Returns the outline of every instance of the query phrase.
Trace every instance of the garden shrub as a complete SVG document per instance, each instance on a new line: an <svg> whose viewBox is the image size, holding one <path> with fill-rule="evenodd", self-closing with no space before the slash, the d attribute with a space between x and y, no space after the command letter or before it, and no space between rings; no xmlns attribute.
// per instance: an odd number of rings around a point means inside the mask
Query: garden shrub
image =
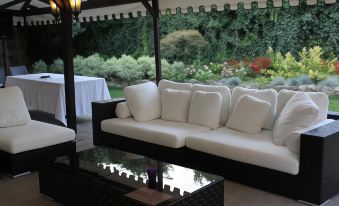
<svg viewBox="0 0 339 206"><path fill-rule="evenodd" d="M275 55L272 48L269 48L268 52L268 56L272 59L272 64L270 68L266 70L262 70L261 73L268 76L272 78L282 77L286 79L296 77L303 74L309 76L312 81L317 82L321 81L325 79L330 75L333 75L335 72L335 63L337 60L336 58L332 58L328 60L324 60L322 57L323 53L322 48L318 46L309 49L303 48L298 57L299 60L295 57L289 52L283 55L278 51Z"/></svg>
<svg viewBox="0 0 339 206"><path fill-rule="evenodd" d="M125 55L122 55L121 58L120 58L117 60L115 65L113 65L114 71L117 71L116 75L121 81L125 81L130 85L136 81L136 80L140 80L143 79L144 75L143 71L142 71L138 65L138 62L133 57Z"/></svg>
<svg viewBox="0 0 339 206"><path fill-rule="evenodd" d="M161 41L161 53L163 57L172 62L180 60L186 63L191 63L197 59L202 59L205 57L201 55L206 53L208 48L209 48L209 44L200 33L196 30L183 30L179 31L176 31L165 36Z"/></svg>
<svg viewBox="0 0 339 206"><path fill-rule="evenodd" d="M298 81L300 85L304 85L313 84L313 82L309 76L307 75L301 75L297 77L297 81Z"/></svg>
<svg viewBox="0 0 339 206"><path fill-rule="evenodd" d="M278 86L285 85L285 81L283 77L278 77L274 79L273 79L270 84L270 86L275 87L273 86Z"/></svg>
<svg viewBox="0 0 339 206"><path fill-rule="evenodd" d="M49 70L51 73L55 73L60 74L64 73L64 67L63 60L61 58L57 58L57 60L56 58L50 66Z"/></svg>
<svg viewBox="0 0 339 206"><path fill-rule="evenodd" d="M105 63L103 71L105 74L105 78L110 79L115 79L119 78L117 74L118 74L118 70L121 68L117 66L118 64L118 59L116 57L112 57L108 59L107 59Z"/></svg>
<svg viewBox="0 0 339 206"><path fill-rule="evenodd" d="M155 58L153 57L146 56L142 56L137 59L137 63L140 69L140 70L143 74L143 79L148 79L148 74L149 74L151 70L155 70Z"/></svg>
<svg viewBox="0 0 339 206"><path fill-rule="evenodd" d="M230 86L237 87L235 86L240 86L241 84L241 79L238 77L232 77L228 79L226 79L225 84Z"/></svg>
<svg viewBox="0 0 339 206"><path fill-rule="evenodd" d="M161 69L163 74L166 74L168 70L172 69L171 68L171 64L165 59L161 59ZM149 73L147 73L150 80L155 80L156 78L156 72L155 67L153 68L152 69L147 72Z"/></svg>
<svg viewBox="0 0 339 206"><path fill-rule="evenodd" d="M287 85L292 86L300 86L301 85L300 80L299 82L297 78L290 78L289 80L288 78Z"/></svg>
<svg viewBox="0 0 339 206"><path fill-rule="evenodd" d="M48 72L48 67L46 63L42 60L40 60L36 61L32 66L33 68L33 72L36 73L43 73Z"/></svg>
<svg viewBox="0 0 339 206"><path fill-rule="evenodd" d="M84 58L82 56L78 55L77 56L73 58L74 70L76 75L83 75L83 60Z"/></svg>
<svg viewBox="0 0 339 206"><path fill-rule="evenodd" d="M180 82L184 82L186 78L185 67L185 66L183 62L179 62L175 61L167 70L163 71L163 77L170 80Z"/></svg>
<svg viewBox="0 0 339 206"><path fill-rule="evenodd" d="M321 86L325 86L329 87L334 88L339 86L339 80L337 76L332 76L330 77L329 77L326 79L318 83L320 84L317 85Z"/></svg>
<svg viewBox="0 0 339 206"><path fill-rule="evenodd" d="M82 61L81 66L82 66L81 70L81 74L87 76L95 76L104 77L104 67L105 61L104 59L100 57L98 53L96 53L92 55L82 59Z"/></svg>

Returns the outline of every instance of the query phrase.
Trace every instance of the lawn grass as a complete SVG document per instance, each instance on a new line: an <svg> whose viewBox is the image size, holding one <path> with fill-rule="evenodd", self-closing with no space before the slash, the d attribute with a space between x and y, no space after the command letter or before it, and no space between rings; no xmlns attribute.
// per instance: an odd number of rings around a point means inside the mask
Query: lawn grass
<svg viewBox="0 0 339 206"><path fill-rule="evenodd" d="M331 96L329 97L330 101L329 107L329 111L332 111L339 112L339 96L337 95L333 95L335 96Z"/></svg>
<svg viewBox="0 0 339 206"><path fill-rule="evenodd" d="M108 86L108 87L110 94L110 95L112 99L114 98L118 98L123 97L122 87L112 86Z"/></svg>
<svg viewBox="0 0 339 206"><path fill-rule="evenodd" d="M329 107L329 111L332 111L339 112L339 96L337 95L335 96L331 96L329 97L330 101ZM123 96L122 87L112 86L108 86L111 97L112 98L118 98Z"/></svg>

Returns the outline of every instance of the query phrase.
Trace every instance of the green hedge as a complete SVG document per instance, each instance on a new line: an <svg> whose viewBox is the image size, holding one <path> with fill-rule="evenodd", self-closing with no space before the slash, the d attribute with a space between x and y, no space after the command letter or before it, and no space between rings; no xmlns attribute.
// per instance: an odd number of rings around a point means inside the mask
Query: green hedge
<svg viewBox="0 0 339 206"><path fill-rule="evenodd" d="M314 6L306 6L305 1L301 1L301 5L296 7L290 7L286 4L281 8L273 8L272 3L265 9L258 9L254 8L250 10L240 9L233 11L227 9L221 12L214 11L209 13L205 12L170 15L160 17L161 25L161 36L164 37L169 34L178 30L187 30L194 29L199 31L210 44L209 50L204 53L203 58L195 60L206 63L211 62L221 62L231 59L244 59L246 58L253 59L264 55L268 47L272 47L276 51L280 51L283 53L291 52L295 57L303 47L310 48L314 46L322 46L325 57L335 56L339 56L339 3L327 5L321 4ZM88 23L81 24L86 31L77 35L75 38L76 49L79 54L86 56L97 52L102 56L107 58L113 55L118 57L125 53L134 57L139 57L143 55L153 56L153 40L151 17L140 17L136 18ZM175 59L178 61L183 61L183 59Z"/></svg>

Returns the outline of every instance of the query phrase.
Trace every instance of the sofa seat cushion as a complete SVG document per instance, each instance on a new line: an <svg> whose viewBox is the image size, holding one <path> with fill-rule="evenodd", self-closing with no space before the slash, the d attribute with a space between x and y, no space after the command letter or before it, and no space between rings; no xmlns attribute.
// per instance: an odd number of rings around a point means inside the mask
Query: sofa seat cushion
<svg viewBox="0 0 339 206"><path fill-rule="evenodd" d="M244 133L224 127L215 130L197 134L188 136L186 140L186 146L191 149L203 152L217 156L241 162L271 169L294 175L298 174L299 170L299 156L291 152L285 147L277 146L272 143L272 131L267 130L263 130L259 133L255 134L250 134Z"/></svg>
<svg viewBox="0 0 339 206"><path fill-rule="evenodd" d="M123 119L114 118L112 119L108 119L101 122L101 127L102 131L113 134L126 137L133 139L164 146L174 148L179 148L185 146L185 142L187 135L193 134L210 130L208 127L205 127L191 124L169 121L159 119L145 122L136 122L133 118Z"/></svg>
<svg viewBox="0 0 339 206"><path fill-rule="evenodd" d="M21 126L5 128L0 128L0 150L4 151L8 153L15 154L23 152L42 148L63 143L75 140L75 132L72 130L67 128L54 125L42 122L32 120L25 125Z"/></svg>

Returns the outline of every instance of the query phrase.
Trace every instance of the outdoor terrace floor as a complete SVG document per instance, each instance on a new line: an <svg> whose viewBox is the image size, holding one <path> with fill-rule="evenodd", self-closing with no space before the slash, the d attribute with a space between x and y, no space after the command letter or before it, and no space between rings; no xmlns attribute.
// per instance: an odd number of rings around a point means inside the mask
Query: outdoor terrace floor
<svg viewBox="0 0 339 206"><path fill-rule="evenodd" d="M46 198L39 193L38 180L38 172L33 172L33 173L17 178L13 179L9 177L5 176L3 182L0 183L0 206L56 206L60 204ZM226 180L225 181L224 188L225 206L292 206L302 206L303 204L291 199L267 192L250 187ZM78 120L77 149L78 151L85 150L93 147L93 139L91 121L89 117ZM339 194L329 202L328 206L339 206Z"/></svg>

